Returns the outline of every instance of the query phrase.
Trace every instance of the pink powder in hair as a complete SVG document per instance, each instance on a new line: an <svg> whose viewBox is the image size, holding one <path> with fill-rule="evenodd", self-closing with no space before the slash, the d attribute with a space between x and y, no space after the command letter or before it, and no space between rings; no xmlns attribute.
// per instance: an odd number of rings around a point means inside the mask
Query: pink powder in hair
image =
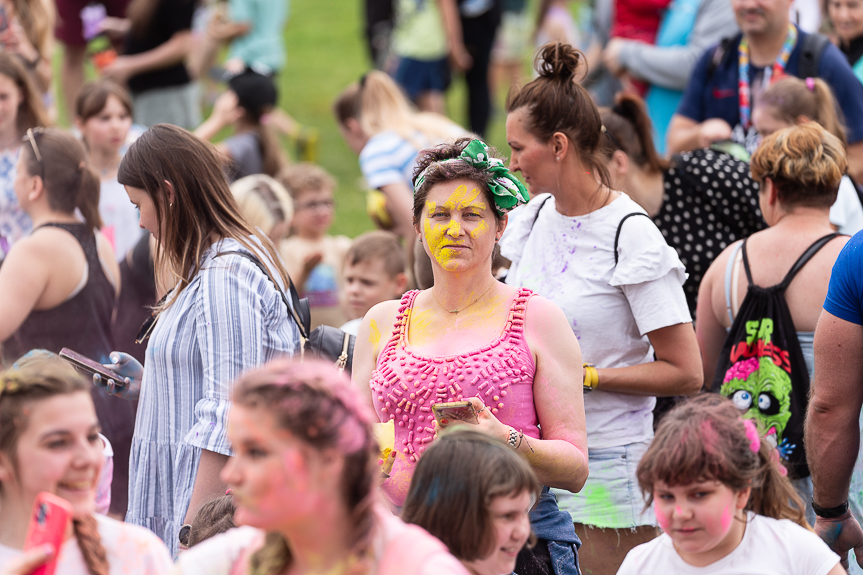
<svg viewBox="0 0 863 575"><path fill-rule="evenodd" d="M760 446L760 436L754 422L750 419L744 419L743 421L747 438L750 443L750 450L755 453L759 452Z"/></svg>
<svg viewBox="0 0 863 575"><path fill-rule="evenodd" d="M745 381L751 374L759 369L759 359L754 357L737 362L728 369L724 378L723 383L726 383L734 379Z"/></svg>

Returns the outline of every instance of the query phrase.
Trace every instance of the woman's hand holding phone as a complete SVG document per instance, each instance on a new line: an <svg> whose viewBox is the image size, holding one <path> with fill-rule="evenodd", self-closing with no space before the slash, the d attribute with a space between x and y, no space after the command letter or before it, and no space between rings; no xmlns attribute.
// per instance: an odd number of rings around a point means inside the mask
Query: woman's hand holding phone
<svg viewBox="0 0 863 575"><path fill-rule="evenodd" d="M42 566L51 558L54 553L53 545L47 544L38 548L26 551L21 556L11 561L0 571L0 575L29 575Z"/></svg>
<svg viewBox="0 0 863 575"><path fill-rule="evenodd" d="M124 377L124 381L118 382L111 379L106 380L99 374L93 374L93 383L113 395L134 401L139 398L143 371L143 366L133 357L126 353L114 351L110 353L110 358L113 363L103 365L108 369L115 372Z"/></svg>
<svg viewBox="0 0 863 575"><path fill-rule="evenodd" d="M509 436L509 427L500 422L492 412L490 408L487 408L481 398L477 397L464 398L464 401L470 402L476 413L477 423L475 424L478 430L492 436L508 442ZM468 422L455 420L437 421L436 419L435 423L438 428L444 429L452 425L463 424L468 424Z"/></svg>

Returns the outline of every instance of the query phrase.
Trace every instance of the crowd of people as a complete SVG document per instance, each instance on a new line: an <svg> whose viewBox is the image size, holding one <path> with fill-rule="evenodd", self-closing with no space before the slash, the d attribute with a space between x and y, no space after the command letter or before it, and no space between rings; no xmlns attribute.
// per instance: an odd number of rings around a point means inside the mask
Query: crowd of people
<svg viewBox="0 0 863 575"><path fill-rule="evenodd" d="M588 575L686 573L838 575L863 569L863 380L863 1L842 0L595 0L585 18L559 0L366 0L371 69L332 98L332 115L366 182L370 231L353 238L332 234L339 181L320 165L291 156L283 144L298 125L278 104L278 75L284 73L287 2L268 0L54 0L0 1L0 575L317 574ZM484 142L498 89L506 89L506 156ZM454 72L467 84L467 126L449 120L443 102ZM52 74L56 39L62 55L57 79ZM525 57L534 53L532 76L523 76ZM61 105L71 125L57 126ZM84 71L91 56L98 75Z"/></svg>

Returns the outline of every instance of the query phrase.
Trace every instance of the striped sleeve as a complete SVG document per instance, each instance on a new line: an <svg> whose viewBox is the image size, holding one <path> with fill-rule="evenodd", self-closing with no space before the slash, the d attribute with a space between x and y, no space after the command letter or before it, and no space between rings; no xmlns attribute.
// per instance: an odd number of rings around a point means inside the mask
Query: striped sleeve
<svg viewBox="0 0 863 575"><path fill-rule="evenodd" d="M417 150L407 141L394 133L385 132L371 138L361 152L359 158L361 170L370 188L380 188L386 185L397 183L406 183L412 190L411 174L417 155Z"/></svg>
<svg viewBox="0 0 863 575"><path fill-rule="evenodd" d="M201 277L201 284L194 310L196 317L196 331L203 369L203 396L194 407L195 421L185 440L189 445L226 455L232 455L226 432L233 382L246 369L262 364L266 359L263 347L265 326L264 319L269 313L264 308L264 294L269 282L252 262L238 256L218 258Z"/></svg>

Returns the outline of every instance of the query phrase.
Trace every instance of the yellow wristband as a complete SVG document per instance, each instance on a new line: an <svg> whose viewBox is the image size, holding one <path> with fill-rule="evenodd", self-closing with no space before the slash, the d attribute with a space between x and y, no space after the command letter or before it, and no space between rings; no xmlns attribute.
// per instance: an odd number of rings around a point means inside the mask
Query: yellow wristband
<svg viewBox="0 0 863 575"><path fill-rule="evenodd" d="M585 363L583 366L585 372L583 386L590 390L595 390L598 386L598 372L596 368L592 365Z"/></svg>

